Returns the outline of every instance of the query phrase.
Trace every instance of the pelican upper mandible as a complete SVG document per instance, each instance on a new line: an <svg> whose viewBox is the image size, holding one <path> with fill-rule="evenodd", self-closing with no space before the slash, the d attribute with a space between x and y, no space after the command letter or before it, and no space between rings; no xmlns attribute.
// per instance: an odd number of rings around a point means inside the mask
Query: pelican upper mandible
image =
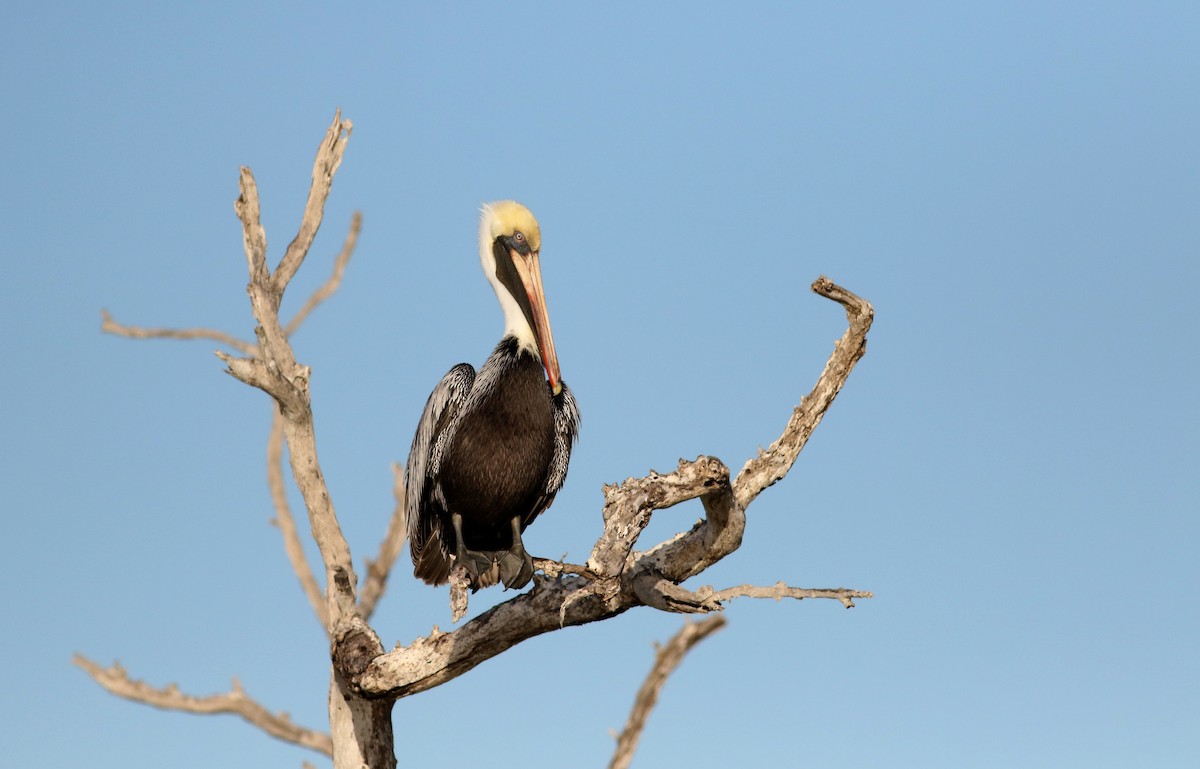
<svg viewBox="0 0 1200 769"><path fill-rule="evenodd" d="M431 585L445 584L454 565L464 565L473 590L502 582L508 588L523 588L532 578L533 564L520 535L537 516L548 508L564 482L580 419L574 396L563 382L550 329L539 266L541 240L539 224L527 207L510 200L483 205L479 237L480 260L505 315L504 336L478 372L466 362L453 367L441 380L428 399L414 437L405 473L408 532L415 575Z"/></svg>

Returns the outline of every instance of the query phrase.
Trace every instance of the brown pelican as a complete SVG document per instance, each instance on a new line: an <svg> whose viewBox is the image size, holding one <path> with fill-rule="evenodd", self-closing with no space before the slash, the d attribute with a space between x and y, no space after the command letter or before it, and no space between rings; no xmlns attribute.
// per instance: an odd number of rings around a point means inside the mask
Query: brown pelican
<svg viewBox="0 0 1200 769"><path fill-rule="evenodd" d="M562 381L550 328L539 269L540 228L529 209L511 200L483 206L479 242L481 264L504 312L506 333L478 373L467 362L455 366L445 375L429 397L415 435L406 468L408 534L415 575L433 586L447 582L452 566L464 565L473 590L502 582L506 587L521 588L531 580L534 565L521 540L522 531L551 504L567 473L570 452L578 431L579 415L573 395Z"/></svg>

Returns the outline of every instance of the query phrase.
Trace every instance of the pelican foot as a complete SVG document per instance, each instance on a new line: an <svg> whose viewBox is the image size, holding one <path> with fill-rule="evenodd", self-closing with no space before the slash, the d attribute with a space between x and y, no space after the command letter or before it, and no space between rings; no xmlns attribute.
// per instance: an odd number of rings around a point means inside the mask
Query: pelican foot
<svg viewBox="0 0 1200 769"><path fill-rule="evenodd" d="M518 589L522 588L529 583L533 575L533 565L531 556L527 553L521 545L516 545L513 550L502 552L498 561L499 571L499 578L507 588Z"/></svg>
<svg viewBox="0 0 1200 769"><path fill-rule="evenodd" d="M455 555L456 563L462 565L470 578L472 592L494 585L499 581L499 570L495 553L484 551L471 550L464 545L461 529L461 515L453 514L452 521L456 535L457 545Z"/></svg>
<svg viewBox="0 0 1200 769"><path fill-rule="evenodd" d="M499 572L492 553L481 551L475 551L459 546L455 556L456 562L462 565L470 578L473 592L483 588L490 587L498 582Z"/></svg>
<svg viewBox="0 0 1200 769"><path fill-rule="evenodd" d="M518 589L522 588L529 583L533 575L533 567L532 558L525 549L521 538L520 525L520 517L513 517L512 522L513 544L509 550L500 552L497 563L499 570L499 578L507 588Z"/></svg>

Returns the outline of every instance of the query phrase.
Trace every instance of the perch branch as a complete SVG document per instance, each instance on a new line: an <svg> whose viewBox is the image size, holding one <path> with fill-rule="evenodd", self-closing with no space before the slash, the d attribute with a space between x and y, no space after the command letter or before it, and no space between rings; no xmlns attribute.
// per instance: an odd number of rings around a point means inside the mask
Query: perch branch
<svg viewBox="0 0 1200 769"><path fill-rule="evenodd" d="M427 690L460 676L486 660L529 638L567 626L572 626L605 619L628 610L634 604L623 600L617 594L593 595L570 603L560 619L560 610L574 591L584 590L588 583L580 577L568 576L554 581L536 574L534 588L478 615L451 633L445 633L435 628L428 636L417 638L409 647L399 647L372 660L355 682L364 695L393 698L405 697Z"/></svg>
<svg viewBox="0 0 1200 769"><path fill-rule="evenodd" d="M747 479L732 484L727 466L711 456L683 462L671 473L650 475L605 488L604 528L584 568L538 564L545 574L536 576L533 589L486 611L450 633L437 631L375 658L353 682L366 696L396 698L411 695L448 681L522 641L545 632L606 619L643 604L674 611L714 611L723 599L766 592L772 597L828 597L845 602L849 597L867 597L871 594L857 591L804 591L794 588L732 588L721 593L694 593L678 586L685 579L698 573L739 547L745 524L745 507L758 493L753 484L787 472L796 456L779 463L769 458L804 447L794 433L815 427L862 352L871 306L822 278L814 286L815 291L845 305L851 326L826 365L813 392L801 406L802 420L794 415L780 440L738 477ZM653 512L692 499L700 499L706 515L691 528L643 553L632 550Z"/></svg>
<svg viewBox="0 0 1200 769"><path fill-rule="evenodd" d="M124 698L162 709L199 714L234 714L278 739L317 751L327 756L332 756L333 748L330 735L295 725L286 713L272 713L245 693L239 682L235 678L230 692L202 697L183 694L174 683L160 689L130 678L127 672L118 664L105 668L77 653L73 660L74 664L85 670L98 684L111 693Z"/></svg>
<svg viewBox="0 0 1200 769"><path fill-rule="evenodd" d="M635 752L648 717L656 705L663 686L691 648L724 626L726 621L723 615L715 615L696 622L686 622L668 643L657 648L655 663L638 691L627 722L617 740L617 745L608 769L627 769Z"/></svg>
<svg viewBox="0 0 1200 769"><path fill-rule="evenodd" d="M287 557L322 628L328 630L328 620L325 600L312 572L287 498L283 470L284 426L282 417L277 406L273 411L272 423L267 444L267 480L276 515L274 521L281 533Z"/></svg>

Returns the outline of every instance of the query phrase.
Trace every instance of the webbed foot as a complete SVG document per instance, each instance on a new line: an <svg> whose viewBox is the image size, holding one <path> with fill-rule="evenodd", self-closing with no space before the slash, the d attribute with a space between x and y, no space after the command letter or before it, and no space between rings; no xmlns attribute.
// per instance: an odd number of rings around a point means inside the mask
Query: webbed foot
<svg viewBox="0 0 1200 769"><path fill-rule="evenodd" d="M521 589L531 581L534 572L532 558L525 549L521 538L519 517L514 517L512 521L513 543L509 550L501 552L497 562L499 573L499 578L506 588Z"/></svg>
<svg viewBox="0 0 1200 769"><path fill-rule="evenodd" d="M452 521L455 531L457 543L457 547L455 555L456 563L462 565L470 578L472 592L496 584L500 574L494 554L490 552L471 550L465 546L462 534L462 516L456 513L452 517Z"/></svg>

